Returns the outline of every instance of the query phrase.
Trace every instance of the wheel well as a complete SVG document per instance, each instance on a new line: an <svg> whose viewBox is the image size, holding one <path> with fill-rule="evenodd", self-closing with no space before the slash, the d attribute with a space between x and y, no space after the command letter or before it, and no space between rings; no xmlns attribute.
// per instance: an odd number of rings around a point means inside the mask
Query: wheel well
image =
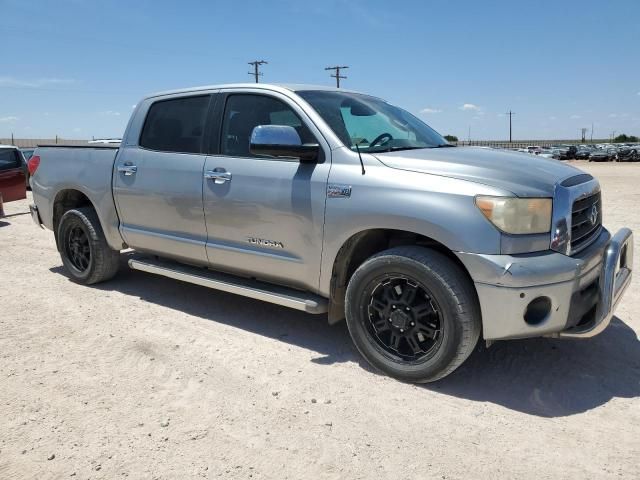
<svg viewBox="0 0 640 480"><path fill-rule="evenodd" d="M463 264L453 252L440 242L422 235L406 231L386 229L372 229L357 233L348 239L343 245L339 251L334 262L333 267L330 287L329 322L335 323L345 318L344 304L347 285L355 270L370 257L378 253L393 247L407 245L416 245L435 250L445 255L462 268L462 269L472 282L471 277Z"/></svg>
<svg viewBox="0 0 640 480"><path fill-rule="evenodd" d="M63 190L58 193L55 198L53 208L53 231L57 241L57 233L60 220L66 211L76 208L88 206L94 207L93 205L87 196L77 190L67 189L69 190Z"/></svg>

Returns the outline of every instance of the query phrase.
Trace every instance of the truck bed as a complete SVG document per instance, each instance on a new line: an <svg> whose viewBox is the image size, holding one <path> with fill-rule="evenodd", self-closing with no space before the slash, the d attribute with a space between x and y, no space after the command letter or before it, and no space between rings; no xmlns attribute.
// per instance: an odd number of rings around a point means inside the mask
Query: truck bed
<svg viewBox="0 0 640 480"><path fill-rule="evenodd" d="M112 144L94 144L81 146L45 145L38 146L34 154L39 156L41 160L36 174L32 179L34 201L38 207L42 222L48 228L55 231L53 206L57 197L73 190L80 192L88 198L94 206L99 217L108 243L114 249L122 249L122 239L118 229L119 223L112 192L112 180L114 164L119 147Z"/></svg>

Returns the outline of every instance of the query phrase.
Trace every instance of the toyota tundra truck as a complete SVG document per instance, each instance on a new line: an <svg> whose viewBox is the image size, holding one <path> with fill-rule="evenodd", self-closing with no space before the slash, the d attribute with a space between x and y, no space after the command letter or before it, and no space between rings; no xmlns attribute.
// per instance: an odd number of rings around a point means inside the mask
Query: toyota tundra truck
<svg viewBox="0 0 640 480"><path fill-rule="evenodd" d="M83 147L40 146L30 161L33 221L52 230L66 271L79 284L93 284L111 279L122 265L120 252L126 249L129 268L326 316L331 324L345 319L353 342L363 357L376 368L405 382L433 382L451 373L467 359L481 338L486 342L529 337L588 338L604 330L632 277L633 233L625 227L612 236L603 225L603 200L597 179L563 162L503 150L454 146L412 114L375 96L324 87L239 84L186 89L148 96L136 105L120 145L96 144Z"/></svg>

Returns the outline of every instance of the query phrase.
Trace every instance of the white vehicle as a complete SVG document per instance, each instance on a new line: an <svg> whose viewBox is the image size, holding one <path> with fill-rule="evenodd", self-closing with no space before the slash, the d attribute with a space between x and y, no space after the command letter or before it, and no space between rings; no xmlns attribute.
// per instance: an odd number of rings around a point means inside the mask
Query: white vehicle
<svg viewBox="0 0 640 480"><path fill-rule="evenodd" d="M527 146L526 149L527 152L531 154L535 154L537 155L541 153L542 149L540 146Z"/></svg>

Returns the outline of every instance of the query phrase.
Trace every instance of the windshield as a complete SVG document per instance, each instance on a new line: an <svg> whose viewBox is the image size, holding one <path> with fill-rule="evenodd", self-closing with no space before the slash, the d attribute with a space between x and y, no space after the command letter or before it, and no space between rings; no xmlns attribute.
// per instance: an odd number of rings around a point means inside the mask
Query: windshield
<svg viewBox="0 0 640 480"><path fill-rule="evenodd" d="M435 147L450 146L443 137L413 115L380 99L366 95L344 92L311 90L296 92L313 107L345 145L355 151L357 146L360 151L369 153Z"/></svg>

